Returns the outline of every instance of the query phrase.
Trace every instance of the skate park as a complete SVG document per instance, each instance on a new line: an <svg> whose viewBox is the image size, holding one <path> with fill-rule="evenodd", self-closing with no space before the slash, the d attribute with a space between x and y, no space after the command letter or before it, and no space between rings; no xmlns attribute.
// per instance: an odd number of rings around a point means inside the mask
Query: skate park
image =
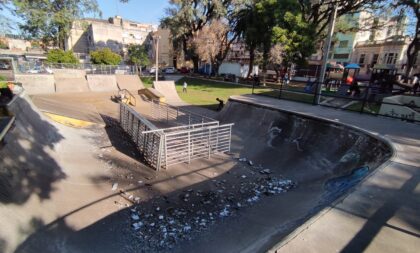
<svg viewBox="0 0 420 253"><path fill-rule="evenodd" d="M418 197L419 137L418 125L404 123L393 129L394 120L355 114L251 95L232 96L220 113L190 105L181 100L176 91L174 81L156 82L148 92L138 92L145 88L137 75L88 75L79 70L57 72L45 78L15 77L23 88L6 107L14 118L14 125L4 136L4 145L1 149L1 218L7 232L0 234L2 252L154 252L158 251L177 252L295 252L310 251L317 252L370 250L366 241L374 239L382 243L403 240L396 248L385 248L382 252L409 251L419 245L418 237L419 219L415 212L419 207ZM167 155L179 162L171 165Z"/></svg>

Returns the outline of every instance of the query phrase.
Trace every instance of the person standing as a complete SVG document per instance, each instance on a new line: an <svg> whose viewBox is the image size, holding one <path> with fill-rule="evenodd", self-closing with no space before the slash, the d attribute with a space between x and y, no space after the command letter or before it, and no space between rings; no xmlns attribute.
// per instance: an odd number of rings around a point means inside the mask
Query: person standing
<svg viewBox="0 0 420 253"><path fill-rule="evenodd" d="M186 81L184 81L183 86L183 90L182 91L183 93L187 93L187 86L188 86Z"/></svg>

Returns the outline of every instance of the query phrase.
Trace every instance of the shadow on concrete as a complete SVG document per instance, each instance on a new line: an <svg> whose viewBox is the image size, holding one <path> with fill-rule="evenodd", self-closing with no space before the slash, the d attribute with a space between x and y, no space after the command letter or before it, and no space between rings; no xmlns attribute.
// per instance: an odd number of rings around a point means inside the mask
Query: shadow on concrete
<svg viewBox="0 0 420 253"><path fill-rule="evenodd" d="M30 197L34 195L38 196L41 200L50 198L50 194L53 190L53 184L57 181L65 178L65 174L52 156L47 151L48 149L52 150L55 144L59 143L63 138L55 127L48 122L42 119L38 113L34 111L25 99L18 97L9 109L16 117L16 121L14 129L9 132L5 140L6 144L0 151L0 202L7 204L24 204Z"/></svg>

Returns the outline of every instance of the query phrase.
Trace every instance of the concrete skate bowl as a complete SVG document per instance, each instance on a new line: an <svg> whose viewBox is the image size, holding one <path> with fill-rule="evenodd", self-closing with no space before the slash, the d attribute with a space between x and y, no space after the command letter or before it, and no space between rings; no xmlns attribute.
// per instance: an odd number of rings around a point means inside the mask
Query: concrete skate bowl
<svg viewBox="0 0 420 253"><path fill-rule="evenodd" d="M197 198L197 203L192 200L185 201L186 194L198 193L197 189L204 189L210 184L213 188L227 179L228 183L216 189L220 192L234 186L240 189L244 180L256 175L265 174L263 180L282 177L290 179L297 183L297 187L283 194L265 197L255 204L239 209L236 216L223 218L217 223L197 233L190 244L188 240L178 242L176 248L154 249L144 247L142 243L152 241L150 237L146 239L133 232L131 213L133 208L124 209L80 230L75 230L62 222L57 222L40 232L34 234L20 246L16 252L54 252L66 250L81 252L139 252L143 251L184 252L197 252L197 248L203 252L263 252L291 233L302 224L338 199L344 196L373 171L387 161L392 156L392 149L387 143L362 131L336 123L230 100L220 115L221 123L235 123L232 138L232 151L237 157L246 158L247 163L223 157L218 160L206 160L188 165L182 164L185 174L165 178L165 174L178 169L177 167L159 174L157 186L161 195L158 199L146 200L137 208L149 208L154 215L156 224L149 223L151 233L159 234L160 217L156 213L165 212L162 220L166 220L172 210L177 209L179 199L185 205L189 205L192 214L196 212L195 207L203 201L202 197ZM208 179L197 183L192 174L194 170ZM220 168L225 169L224 173L205 173L208 168ZM235 204L227 193L223 200L231 205ZM152 182L143 190L150 191L156 184ZM62 248L50 248L51 244ZM142 216L141 221L146 222L146 217ZM237 180L230 184L231 177ZM249 165L248 160L252 161L253 166ZM227 166L226 162L234 164Z"/></svg>
<svg viewBox="0 0 420 253"><path fill-rule="evenodd" d="M33 213L42 213L42 210L34 209L34 202L38 201L42 202L51 198L55 188L55 184L67 177L57 162L56 156L54 148L63 138L58 129L53 125L36 109L28 98L24 97L17 97L8 109L16 117L15 126L5 137L5 145L0 148L0 205L0 209L2 228L0 231L0 252L8 252L15 247L22 235L20 228L31 222L36 222L36 218Z"/></svg>

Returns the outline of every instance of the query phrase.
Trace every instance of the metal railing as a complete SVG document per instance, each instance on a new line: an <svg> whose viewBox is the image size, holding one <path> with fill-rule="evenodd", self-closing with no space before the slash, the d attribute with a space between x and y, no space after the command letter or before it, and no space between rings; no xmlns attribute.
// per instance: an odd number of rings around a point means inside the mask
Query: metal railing
<svg viewBox="0 0 420 253"><path fill-rule="evenodd" d="M380 87L369 84L359 86L360 94L352 96L349 91L350 86L345 84L336 83L332 88L330 84L323 84L315 82L310 84L292 84L286 85L282 83L263 86L257 86L253 85L252 90L252 94L267 96L275 98L301 102L315 105L317 96L316 92L320 85L322 85L322 91L320 95L320 105L333 108L373 115L399 119L410 122L420 122L416 115L420 112L420 104L415 102L407 104L383 101L387 98L396 95L400 95L411 98L414 100L420 99L419 95L416 91L409 88L410 87L385 91ZM394 106L394 110L384 110L385 106ZM398 113L403 110L400 108L409 109L410 113Z"/></svg>
<svg viewBox="0 0 420 253"><path fill-rule="evenodd" d="M219 122L213 119L186 111L176 107L165 104L161 104L155 101L150 101L158 112L154 112L153 120L164 121L167 123L175 122L177 126L162 128L158 128L151 122L124 103L120 103L120 123L122 127L136 145L143 157L145 162L157 170L164 168L166 169L173 165L186 162L202 158L209 158L214 154L226 152L230 151L232 130L233 124L220 125Z"/></svg>
<svg viewBox="0 0 420 253"><path fill-rule="evenodd" d="M166 121L166 123L171 123L177 125L192 125L201 123L216 122L214 119L185 110L178 107L172 106L168 104L160 102L156 100L152 100L152 111L153 119L157 121Z"/></svg>

